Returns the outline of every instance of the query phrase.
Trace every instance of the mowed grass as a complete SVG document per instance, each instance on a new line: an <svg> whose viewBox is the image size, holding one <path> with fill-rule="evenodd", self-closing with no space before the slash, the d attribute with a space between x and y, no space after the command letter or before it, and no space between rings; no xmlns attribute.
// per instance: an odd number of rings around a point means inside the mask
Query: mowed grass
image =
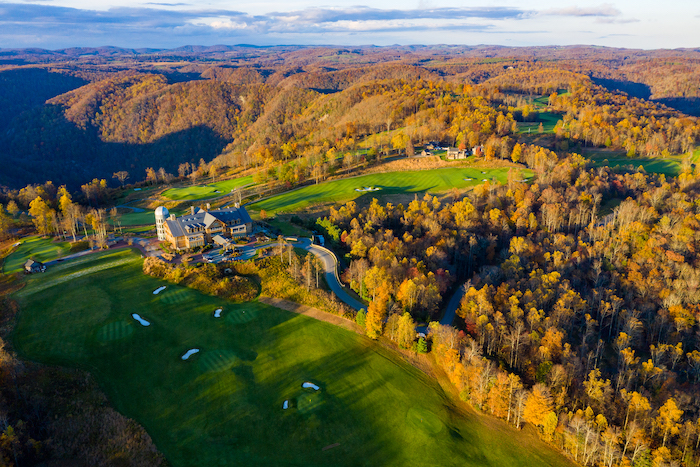
<svg viewBox="0 0 700 467"><path fill-rule="evenodd" d="M631 165L635 168L642 166L646 172L664 174L668 176L677 176L681 170L681 162L675 159L629 158L623 155L618 157L602 157L589 156L592 160L594 166L623 167Z"/></svg>
<svg viewBox="0 0 700 467"><path fill-rule="evenodd" d="M53 238L44 238L37 236L33 236L24 238L20 246L12 253L5 260L3 271L6 274L11 274L23 270L25 262L31 258L43 262L49 261L59 258L68 254L70 249L70 244L67 242L53 242Z"/></svg>
<svg viewBox="0 0 700 467"><path fill-rule="evenodd" d="M141 212L132 212L121 214L120 221L122 226L126 227L129 226L137 226L142 225L151 224L155 227L155 214L153 210L145 210Z"/></svg>
<svg viewBox="0 0 700 467"><path fill-rule="evenodd" d="M253 302L236 305L143 275L139 255L128 250L99 253L29 279L28 285L15 295L21 307L12 341L22 357L49 363L79 367L93 372L117 410L143 424L172 466L284 465L509 466L568 466L572 464L527 433L520 433L493 419L465 412L453 404L434 381L368 339L323 322ZM145 328L130 316L136 312L151 325ZM301 388L306 380L320 386L320 391ZM201 350L185 361L180 357L193 348ZM158 295L151 293L162 284L168 287ZM216 308L224 309L221 318L214 318ZM289 401L289 410L282 410L284 401Z"/></svg>
<svg viewBox="0 0 700 467"><path fill-rule="evenodd" d="M543 126L543 133L548 134L554 133L554 129L558 121L561 120L562 115L551 112L540 112L538 116L538 120L534 122L518 122L517 125L519 134L524 134L528 133L533 134L538 134L539 126L541 122Z"/></svg>
<svg viewBox="0 0 700 467"><path fill-rule="evenodd" d="M171 200L185 200L189 199L196 200L206 199L218 197L230 193L232 189L253 183L253 176L247 176L239 178L203 185L185 187L171 188L163 192L161 196Z"/></svg>
<svg viewBox="0 0 700 467"><path fill-rule="evenodd" d="M587 152L583 154L586 158L591 159L595 167L606 166L613 168L631 166L635 168L642 166L647 173L657 173L675 177L681 173L684 155L677 155L666 158L631 158L620 152L616 152L599 150ZM696 164L700 161L700 147L695 149L691 158L691 163Z"/></svg>
<svg viewBox="0 0 700 467"><path fill-rule="evenodd" d="M270 213L298 211L311 205L330 202L337 203L343 203L366 195L370 197L382 194L409 193L419 193L426 192L435 193L446 192L453 188L463 188L482 184L484 179L504 183L507 179L508 168L489 169L467 168L449 168L419 171L396 172L372 174L313 185L289 192L251 204L247 208L252 211L264 210ZM381 190L370 192L359 192L355 190L373 186ZM533 173L529 170L522 170L523 177L531 177Z"/></svg>

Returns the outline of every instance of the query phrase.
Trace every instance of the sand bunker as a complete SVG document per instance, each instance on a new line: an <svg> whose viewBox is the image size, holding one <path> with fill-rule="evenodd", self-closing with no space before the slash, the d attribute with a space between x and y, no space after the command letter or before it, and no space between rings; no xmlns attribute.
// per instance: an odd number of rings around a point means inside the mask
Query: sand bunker
<svg viewBox="0 0 700 467"><path fill-rule="evenodd" d="M317 391L321 388L320 387L312 383L308 382L304 382L302 385L303 388L311 388Z"/></svg>
<svg viewBox="0 0 700 467"><path fill-rule="evenodd" d="M486 172L484 171L480 172L483 174L486 174Z"/></svg>
<svg viewBox="0 0 700 467"><path fill-rule="evenodd" d="M287 400L285 400L283 404L283 409L285 410L289 408L289 401Z"/></svg>
<svg viewBox="0 0 700 467"><path fill-rule="evenodd" d="M355 191L360 192L370 192L382 190L378 187L365 187L363 188L356 188Z"/></svg>
<svg viewBox="0 0 700 467"><path fill-rule="evenodd" d="M487 179L482 179L482 181L486 182L487 181L489 180Z"/></svg>
<svg viewBox="0 0 700 467"><path fill-rule="evenodd" d="M464 181L471 181L474 179L470 178L464 178Z"/></svg>
<svg viewBox="0 0 700 467"><path fill-rule="evenodd" d="M214 315L215 318L220 318L222 310L220 307L219 309L215 310Z"/></svg>
<svg viewBox="0 0 700 467"><path fill-rule="evenodd" d="M183 359L181 360L186 360L192 355L199 352L199 349L194 348L196 349L191 349L186 352L181 358Z"/></svg>
<svg viewBox="0 0 700 467"><path fill-rule="evenodd" d="M166 289L166 286L162 286L153 291L153 294L156 295L158 294L165 289Z"/></svg>
<svg viewBox="0 0 700 467"><path fill-rule="evenodd" d="M150 324L151 323L145 320L138 314L135 313L131 316L136 320L142 325L145 326L149 326Z"/></svg>

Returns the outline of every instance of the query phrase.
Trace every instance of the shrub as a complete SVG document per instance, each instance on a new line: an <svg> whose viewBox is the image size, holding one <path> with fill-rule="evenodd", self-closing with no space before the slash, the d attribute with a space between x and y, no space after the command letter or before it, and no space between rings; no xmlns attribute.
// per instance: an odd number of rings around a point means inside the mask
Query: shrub
<svg viewBox="0 0 700 467"><path fill-rule="evenodd" d="M86 250L89 248L89 242L87 241L78 241L76 242L72 242L70 246L70 253L75 253Z"/></svg>
<svg viewBox="0 0 700 467"><path fill-rule="evenodd" d="M361 308L358 312L355 318L356 323L360 326L364 328L366 324L366 313L364 309L365 308Z"/></svg>
<svg viewBox="0 0 700 467"><path fill-rule="evenodd" d="M241 301L250 301L258 295L258 285L251 279L243 276L225 277L223 270L212 264L204 264L199 268L189 268L184 264L179 266L169 264L155 257L149 257L144 260L143 270L146 274L163 279L169 282L187 286L208 294L222 297L227 299Z"/></svg>
<svg viewBox="0 0 700 467"><path fill-rule="evenodd" d="M425 339L426 338L420 337L418 341L416 342L415 347L415 351L418 353L424 354L428 352L427 343Z"/></svg>

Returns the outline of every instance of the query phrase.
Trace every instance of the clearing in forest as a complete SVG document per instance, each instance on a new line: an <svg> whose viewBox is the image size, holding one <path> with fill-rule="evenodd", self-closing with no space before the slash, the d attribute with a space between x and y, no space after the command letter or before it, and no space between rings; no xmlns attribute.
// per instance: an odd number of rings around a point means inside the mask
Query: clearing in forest
<svg viewBox="0 0 700 467"><path fill-rule="evenodd" d="M117 410L141 422L172 466L253 465L386 465L493 466L572 465L562 456L540 442L529 429L519 433L502 422L463 410L431 379L388 350L362 336L323 322L256 302L232 303L144 275L139 254L127 249L94 254L73 266L68 261L60 268L29 278L27 286L15 295L21 307L12 340L22 358L87 369L93 373ZM212 310L225 306L225 318L212 320ZM140 325L131 314L148 319L149 326ZM169 297L180 292L181 301L174 306ZM165 284L168 288L155 296L152 291ZM311 382L321 389L302 387L303 382ZM97 271L91 274L80 274L82 267ZM43 288L47 280L58 285Z"/></svg>
<svg viewBox="0 0 700 467"><path fill-rule="evenodd" d="M253 183L253 176L247 176L245 177L237 178L204 185L200 185L171 188L165 191L160 195L171 200L201 200L219 197L230 193L232 189L243 186L248 185Z"/></svg>
<svg viewBox="0 0 700 467"><path fill-rule="evenodd" d="M635 169L641 166L648 173L657 173L675 177L681 173L683 160L686 155L675 155L665 158L647 158L627 157L622 151L614 151L603 149L592 149L583 153L583 156L592 160L594 166L599 167L625 167L630 166ZM700 159L700 147L694 149L690 162L696 165Z"/></svg>
<svg viewBox="0 0 700 467"><path fill-rule="evenodd" d="M377 173L322 183L301 188L251 204L247 207L250 212L264 210L271 214L281 212L293 212L301 210L311 205L330 202L343 203L364 196L372 197L379 193L383 194L410 193L439 193L446 192L453 188L464 188L480 184L487 180L502 183L506 181L509 168L486 169L476 168L447 168L431 170ZM365 192L355 191L367 187L380 188L375 192ZM532 177L532 171L526 169L519 169L524 177Z"/></svg>

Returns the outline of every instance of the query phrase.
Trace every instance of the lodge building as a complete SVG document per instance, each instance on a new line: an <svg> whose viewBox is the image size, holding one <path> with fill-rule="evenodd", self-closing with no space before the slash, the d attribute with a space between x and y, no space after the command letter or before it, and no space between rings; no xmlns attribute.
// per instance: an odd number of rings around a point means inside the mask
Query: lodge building
<svg viewBox="0 0 700 467"><path fill-rule="evenodd" d="M252 233L252 221L244 207L224 208L213 210L192 207L190 212L178 218L173 214L169 214L167 209L162 206L156 209L155 214L157 231L159 240L167 241L177 250L189 249L214 243L223 244L232 238L246 236Z"/></svg>

